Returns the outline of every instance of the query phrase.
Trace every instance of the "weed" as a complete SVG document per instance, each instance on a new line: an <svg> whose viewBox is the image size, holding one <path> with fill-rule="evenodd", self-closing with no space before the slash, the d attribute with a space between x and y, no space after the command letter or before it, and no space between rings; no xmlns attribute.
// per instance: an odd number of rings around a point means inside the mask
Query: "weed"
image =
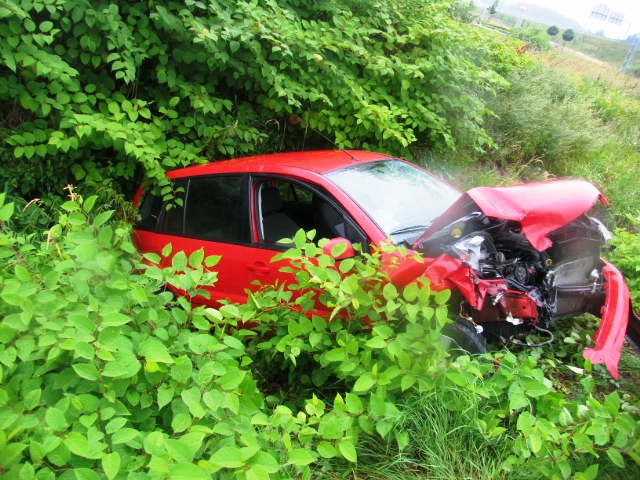
<svg viewBox="0 0 640 480"><path fill-rule="evenodd" d="M358 471L372 478L389 478L494 479L507 478L500 468L508 455L508 443L506 437L487 439L477 427L478 420L486 414L486 400L481 397L458 386L447 384L425 393L404 398L399 408L403 413L397 429L408 433L409 445L403 450L396 449L392 444L381 442L379 438L367 438L363 440L359 455L361 462Z"/></svg>

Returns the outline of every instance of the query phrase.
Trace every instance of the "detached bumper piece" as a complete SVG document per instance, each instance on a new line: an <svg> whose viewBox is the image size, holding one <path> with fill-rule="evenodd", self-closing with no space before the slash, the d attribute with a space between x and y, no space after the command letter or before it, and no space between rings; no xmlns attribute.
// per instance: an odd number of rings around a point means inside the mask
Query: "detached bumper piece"
<svg viewBox="0 0 640 480"><path fill-rule="evenodd" d="M601 324L594 338L596 344L594 348L586 348L583 353L584 358L590 360L594 364L604 364L614 379L619 379L618 366L621 355L621 350L629 324L630 329L629 333L633 341L640 340L640 321L630 307L630 295L629 290L620 271L607 261L603 259L605 266L602 270L605 280L606 295L605 302L602 308Z"/></svg>

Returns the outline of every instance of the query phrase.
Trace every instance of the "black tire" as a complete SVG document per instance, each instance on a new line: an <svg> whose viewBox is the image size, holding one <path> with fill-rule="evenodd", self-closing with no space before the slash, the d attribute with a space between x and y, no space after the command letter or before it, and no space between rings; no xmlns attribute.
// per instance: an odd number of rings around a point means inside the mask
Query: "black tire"
<svg viewBox="0 0 640 480"><path fill-rule="evenodd" d="M476 330L476 326L469 321L463 318L458 318L453 322L445 325L442 330L441 336L441 340L447 352L455 356L463 354L481 354L487 352L487 345L485 337Z"/></svg>

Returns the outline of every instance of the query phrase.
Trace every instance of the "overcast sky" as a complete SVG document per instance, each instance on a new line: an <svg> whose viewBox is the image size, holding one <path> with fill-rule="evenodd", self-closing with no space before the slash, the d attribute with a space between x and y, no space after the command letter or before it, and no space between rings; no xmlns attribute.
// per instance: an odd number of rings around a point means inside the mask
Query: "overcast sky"
<svg viewBox="0 0 640 480"><path fill-rule="evenodd" d="M627 33L632 34L640 32L640 0L533 0L529 1L525 0L518 2L518 0L503 0L501 3L506 5L514 3L527 4L535 4L553 9L562 14L575 20L581 25L589 30L596 31L603 30L607 36L620 38L625 37ZM590 17L590 14L594 7L600 4L606 4L612 11L625 14L622 23L618 26Z"/></svg>

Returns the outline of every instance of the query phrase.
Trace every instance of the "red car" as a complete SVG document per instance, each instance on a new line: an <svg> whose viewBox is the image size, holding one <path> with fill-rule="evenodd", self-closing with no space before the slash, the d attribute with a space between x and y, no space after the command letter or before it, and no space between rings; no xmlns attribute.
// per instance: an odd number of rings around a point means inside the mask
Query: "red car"
<svg viewBox="0 0 640 480"><path fill-rule="evenodd" d="M589 312L602 317L594 349L586 349L583 355L594 363L604 363L615 379L622 345L627 329L636 342L640 337L640 322L630 307L629 291L620 272L599 255L610 234L600 221L586 215L598 200L607 201L593 185L576 179L492 188L475 188L463 194L430 173L403 160L376 153L360 151L313 151L258 156L217 162L175 170L167 174L176 189L184 189L183 205L166 208L166 202L140 188L134 200L142 215L135 228L135 244L140 251L159 253L165 245L172 242L174 251L190 253L203 247L206 255L220 255L217 283L210 290L212 307L221 299L244 303L255 279L266 285L288 279L270 259L288 247L278 240L293 237L297 229L317 230L317 238L341 238L365 248L387 241L423 254L426 262L407 261L389 273L393 283L401 288L422 275L431 279L433 289L449 288L462 306L460 319L454 325L465 348L483 350L484 335L498 337L504 342L525 345L526 334L534 328L554 339L548 327L553 320Z"/></svg>

